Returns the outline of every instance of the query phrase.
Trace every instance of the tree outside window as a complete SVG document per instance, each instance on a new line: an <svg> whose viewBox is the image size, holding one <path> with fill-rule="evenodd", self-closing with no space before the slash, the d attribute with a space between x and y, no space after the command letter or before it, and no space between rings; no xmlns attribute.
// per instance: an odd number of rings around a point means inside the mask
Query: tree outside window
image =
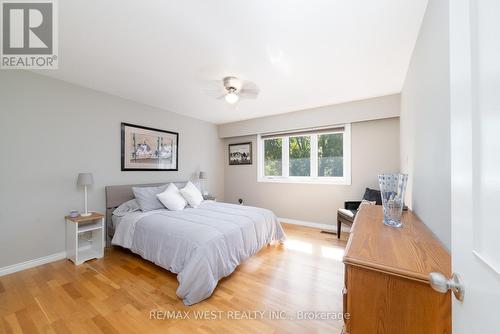
<svg viewBox="0 0 500 334"><path fill-rule="evenodd" d="M310 166L311 166L311 136L299 136L295 137L289 137L289 176L310 176L311 174Z"/></svg>
<svg viewBox="0 0 500 334"><path fill-rule="evenodd" d="M330 129L323 129L276 134L259 137L258 172L258 182L296 183L339 184L351 184L351 154L350 150L351 132L350 123Z"/></svg>
<svg viewBox="0 0 500 334"><path fill-rule="evenodd" d="M282 176L282 142L283 142L282 138L276 138L274 139L268 139L264 140L264 176Z"/></svg>
<svg viewBox="0 0 500 334"><path fill-rule="evenodd" d="M343 177L343 133L335 133L333 134L322 134L318 135L318 177Z"/></svg>

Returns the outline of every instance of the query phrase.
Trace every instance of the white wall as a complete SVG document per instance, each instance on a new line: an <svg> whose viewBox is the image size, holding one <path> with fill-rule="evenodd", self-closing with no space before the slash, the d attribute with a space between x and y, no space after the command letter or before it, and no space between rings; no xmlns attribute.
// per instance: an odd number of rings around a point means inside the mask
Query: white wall
<svg viewBox="0 0 500 334"><path fill-rule="evenodd" d="M385 172L399 172L399 117L378 120L352 123L351 129L352 185L304 184L275 183L257 182L257 152L256 135L225 139L225 192L225 198L227 202L237 203L238 198L242 198L245 204L268 208L274 211L279 217L325 224L336 224L336 215L337 209L343 207L345 200L361 200L365 187L378 188L377 174ZM252 141L253 145L253 164L240 166L228 165L228 144ZM289 117L294 117L292 112Z"/></svg>
<svg viewBox="0 0 500 334"><path fill-rule="evenodd" d="M282 114L219 125L219 137L224 138L259 134L271 132L284 131L314 127L329 126L339 124L396 117L400 116L400 98L399 94L390 95L322 107L298 111Z"/></svg>
<svg viewBox="0 0 500 334"><path fill-rule="evenodd" d="M222 141L217 138L217 129L215 125L76 86L25 71L0 71L0 228L0 268L13 264L61 252L65 249L65 236L64 215L73 209L83 210L83 191L76 186L77 173L81 171L89 171L94 174L95 184L89 192L89 209L104 212L105 205L104 186L109 185L185 180L201 169L207 172L209 190L220 198L223 198L223 152ZM179 132L179 172L120 172L120 125L121 121Z"/></svg>
<svg viewBox="0 0 500 334"><path fill-rule="evenodd" d="M411 60L401 96L401 115L400 119L401 141L401 170L409 174L409 182L407 203L431 229L449 250L451 234L451 221L450 146L450 97L449 64L449 37L448 0L430 0L426 12Z"/></svg>

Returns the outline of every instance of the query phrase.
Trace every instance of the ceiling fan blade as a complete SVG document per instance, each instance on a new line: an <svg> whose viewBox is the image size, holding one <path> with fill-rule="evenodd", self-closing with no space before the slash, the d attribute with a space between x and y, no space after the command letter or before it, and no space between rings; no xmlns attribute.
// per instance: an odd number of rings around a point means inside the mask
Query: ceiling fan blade
<svg viewBox="0 0 500 334"><path fill-rule="evenodd" d="M204 93L208 96L214 98L219 99L223 97L228 93L225 89L221 80L203 80L202 85Z"/></svg>
<svg viewBox="0 0 500 334"><path fill-rule="evenodd" d="M223 97L227 94L223 89L211 90L213 89L205 89L203 90L205 94L206 95L213 98L219 99Z"/></svg>
<svg viewBox="0 0 500 334"><path fill-rule="evenodd" d="M254 99L258 97L259 91L257 90L242 89L239 94L242 98L250 99Z"/></svg>
<svg viewBox="0 0 500 334"><path fill-rule="evenodd" d="M200 82L202 90L204 91L206 95L213 97L216 97L225 94L226 90L225 90L221 80L203 80Z"/></svg>
<svg viewBox="0 0 500 334"><path fill-rule="evenodd" d="M256 99L260 91L257 85L250 81L246 81L246 79L243 83L243 86L239 94L242 98Z"/></svg>
<svg viewBox="0 0 500 334"><path fill-rule="evenodd" d="M245 80L242 84L242 89L250 90L254 90L258 91L259 90L258 86L254 82Z"/></svg>

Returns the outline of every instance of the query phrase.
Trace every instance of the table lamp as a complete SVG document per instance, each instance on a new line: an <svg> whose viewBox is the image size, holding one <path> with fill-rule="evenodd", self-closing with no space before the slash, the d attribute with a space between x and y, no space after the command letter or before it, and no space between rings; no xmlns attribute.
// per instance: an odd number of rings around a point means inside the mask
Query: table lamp
<svg viewBox="0 0 500 334"><path fill-rule="evenodd" d="M208 194L208 191L206 194L204 187L204 183L207 178L207 176L206 172L200 171L199 176L200 181L201 179L200 185L202 193L204 196Z"/></svg>
<svg viewBox="0 0 500 334"><path fill-rule="evenodd" d="M84 186L84 194L85 212L81 214L81 216L86 217L91 215L92 213L88 212L87 199L87 186L93 185L94 183L93 177L92 173L79 173L77 181L77 185L80 186Z"/></svg>

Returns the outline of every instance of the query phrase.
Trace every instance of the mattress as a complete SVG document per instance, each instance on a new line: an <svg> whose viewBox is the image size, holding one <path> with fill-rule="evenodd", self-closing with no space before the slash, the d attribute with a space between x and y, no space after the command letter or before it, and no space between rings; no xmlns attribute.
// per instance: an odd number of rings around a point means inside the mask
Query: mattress
<svg viewBox="0 0 500 334"><path fill-rule="evenodd" d="M212 294L220 279L231 274L240 263L257 252L263 247L273 242L285 241L286 237L282 227L273 212L267 209L209 201L204 201L198 208L187 208L181 211L157 210L145 212L134 212L126 214L121 220L112 220L117 227L111 243L127 248L148 260L176 274L179 284L177 294L186 305L191 305L206 299Z"/></svg>

